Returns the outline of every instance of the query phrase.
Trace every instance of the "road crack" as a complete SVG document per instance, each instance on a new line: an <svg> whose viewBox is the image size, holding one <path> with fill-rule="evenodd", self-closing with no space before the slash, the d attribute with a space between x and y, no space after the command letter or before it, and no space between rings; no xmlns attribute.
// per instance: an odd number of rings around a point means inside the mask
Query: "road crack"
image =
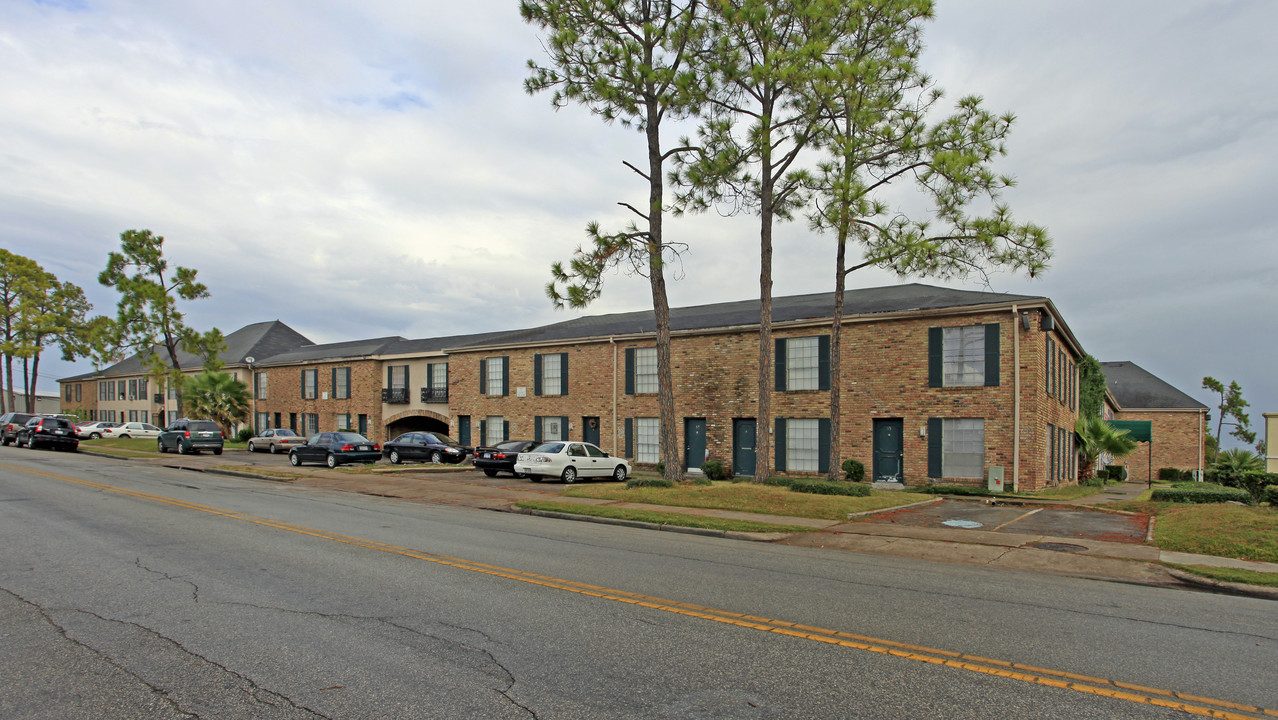
<svg viewBox="0 0 1278 720"><path fill-rule="evenodd" d="M153 569L143 564L140 557L135 558L135 566L147 572L159 575L170 581L183 583L192 587L192 597L195 603L199 604L199 586L195 583L180 577L171 575L165 572Z"/></svg>

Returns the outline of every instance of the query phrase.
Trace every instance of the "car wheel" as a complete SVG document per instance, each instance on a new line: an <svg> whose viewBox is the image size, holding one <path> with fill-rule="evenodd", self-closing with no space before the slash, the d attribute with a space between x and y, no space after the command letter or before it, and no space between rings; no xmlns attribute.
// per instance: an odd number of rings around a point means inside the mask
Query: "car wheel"
<svg viewBox="0 0 1278 720"><path fill-rule="evenodd" d="M215 455L220 456L223 452L222 448L218 448L213 451Z"/></svg>
<svg viewBox="0 0 1278 720"><path fill-rule="evenodd" d="M575 467L570 466L565 468L562 474L562 479L565 484L569 484L574 483L577 478L577 471Z"/></svg>
<svg viewBox="0 0 1278 720"><path fill-rule="evenodd" d="M270 454L277 454L278 452L277 448L272 442L269 447L269 450Z"/></svg>
<svg viewBox="0 0 1278 720"><path fill-rule="evenodd" d="M4 437L0 434L0 446L8 446L11 442L9 438Z"/></svg>
<svg viewBox="0 0 1278 720"><path fill-rule="evenodd" d="M397 451L392 450L389 455L389 459L391 463L397 465L401 463L401 457Z"/></svg>
<svg viewBox="0 0 1278 720"><path fill-rule="evenodd" d="M326 465L330 468L337 468L338 462L336 456L330 453L326 459Z"/></svg>
<svg viewBox="0 0 1278 720"><path fill-rule="evenodd" d="M442 463L442 454L439 450L432 452L431 457L431 462L437 464Z"/></svg>
<svg viewBox="0 0 1278 720"><path fill-rule="evenodd" d="M93 432L89 435L91 439L101 439L102 435L98 432Z"/></svg>
<svg viewBox="0 0 1278 720"><path fill-rule="evenodd" d="M296 453L291 452L289 455L289 460L292 466L300 466L301 462L300 459Z"/></svg>
<svg viewBox="0 0 1278 720"><path fill-rule="evenodd" d="M537 475L522 474L521 477L526 477L532 481L530 482L539 483L543 480L541 477Z"/></svg>
<svg viewBox="0 0 1278 720"><path fill-rule="evenodd" d="M524 479L529 477L528 473L517 472L513 472L514 477L520 479Z"/></svg>
<svg viewBox="0 0 1278 720"><path fill-rule="evenodd" d="M257 452L256 451L255 444L251 441L247 444L247 451L251 453Z"/></svg>
<svg viewBox="0 0 1278 720"><path fill-rule="evenodd" d="M497 474L497 470L490 468L484 468L483 470L484 474L488 477L495 477Z"/></svg>
<svg viewBox="0 0 1278 720"><path fill-rule="evenodd" d="M168 451L164 445L162 440L157 439L157 453L164 454Z"/></svg>
<svg viewBox="0 0 1278 720"><path fill-rule="evenodd" d="M122 439L131 439L131 436L127 434L123 434L119 437Z"/></svg>
<svg viewBox="0 0 1278 720"><path fill-rule="evenodd" d="M626 470L624 466L618 465L614 470L612 474L613 479L617 482L624 482L626 479Z"/></svg>
<svg viewBox="0 0 1278 720"><path fill-rule="evenodd" d="M176 450L179 455L186 455L188 452L185 445L179 440L176 445Z"/></svg>

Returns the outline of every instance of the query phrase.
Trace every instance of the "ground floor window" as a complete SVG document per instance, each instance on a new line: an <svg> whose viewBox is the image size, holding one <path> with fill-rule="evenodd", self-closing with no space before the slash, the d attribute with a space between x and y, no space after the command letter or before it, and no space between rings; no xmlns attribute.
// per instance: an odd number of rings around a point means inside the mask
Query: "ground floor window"
<svg viewBox="0 0 1278 720"><path fill-rule="evenodd" d="M335 430L351 430L351 415L348 413L340 413L335 415Z"/></svg>
<svg viewBox="0 0 1278 720"><path fill-rule="evenodd" d="M319 421L317 413L302 413L303 431L303 435L309 437L319 432Z"/></svg>
<svg viewBox="0 0 1278 720"><path fill-rule="evenodd" d="M263 430L271 427L270 418L270 413L265 412L261 412L256 414L256 422L255 433L258 434Z"/></svg>
<svg viewBox="0 0 1278 720"><path fill-rule="evenodd" d="M984 419L944 419L942 425L942 476L948 478L982 479L984 471Z"/></svg>
<svg viewBox="0 0 1278 720"><path fill-rule="evenodd" d="M484 422L483 433L484 437L482 443L487 446L491 446L505 441L506 424L503 416L488 416Z"/></svg>
<svg viewBox="0 0 1278 720"><path fill-rule="evenodd" d="M534 421L536 426L534 430L535 438L543 442L568 440L568 422L566 417L552 416L537 416Z"/></svg>
<svg viewBox="0 0 1278 720"><path fill-rule="evenodd" d="M636 418L634 422L635 432L635 461L643 463L659 463L659 420L655 418Z"/></svg>
<svg viewBox="0 0 1278 720"><path fill-rule="evenodd" d="M786 423L786 470L817 472L820 464L819 441L819 421L815 419L789 419Z"/></svg>

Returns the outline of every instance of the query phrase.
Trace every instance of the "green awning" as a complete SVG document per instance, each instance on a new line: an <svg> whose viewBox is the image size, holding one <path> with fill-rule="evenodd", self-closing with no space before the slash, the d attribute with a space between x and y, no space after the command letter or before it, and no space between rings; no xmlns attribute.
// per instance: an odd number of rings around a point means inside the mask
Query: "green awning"
<svg viewBox="0 0 1278 720"><path fill-rule="evenodd" d="M1107 423L1116 430L1127 430L1130 438L1138 442L1150 442L1152 439L1152 421L1127 421L1111 420Z"/></svg>

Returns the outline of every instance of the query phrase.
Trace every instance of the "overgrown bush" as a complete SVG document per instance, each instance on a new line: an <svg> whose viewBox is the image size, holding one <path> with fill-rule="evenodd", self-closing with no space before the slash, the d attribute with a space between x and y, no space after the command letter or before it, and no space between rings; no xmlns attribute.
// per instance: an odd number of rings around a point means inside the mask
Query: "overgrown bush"
<svg viewBox="0 0 1278 720"><path fill-rule="evenodd" d="M1127 470L1125 466L1119 465L1107 465L1105 468L1106 479L1118 482L1123 482L1127 480Z"/></svg>
<svg viewBox="0 0 1278 720"><path fill-rule="evenodd" d="M627 479L626 484L627 489L639 487L653 487L668 488L673 487L673 483L665 478L660 476L653 478L632 476Z"/></svg>
<svg viewBox="0 0 1278 720"><path fill-rule="evenodd" d="M730 480L734 477L731 464L717 459L708 459L699 467L707 479L714 481Z"/></svg>
<svg viewBox="0 0 1278 720"><path fill-rule="evenodd" d="M1217 467L1207 471L1204 475L1206 481L1233 488L1237 488L1246 491L1254 502L1259 503L1266 497L1267 488L1278 485L1278 474L1261 472L1241 472Z"/></svg>
<svg viewBox="0 0 1278 720"><path fill-rule="evenodd" d="M763 480L762 484L772 486L788 487L794 482L793 478L782 476L773 476Z"/></svg>
<svg viewBox="0 0 1278 720"><path fill-rule="evenodd" d="M1181 480L1181 469L1170 467L1163 467L1158 470L1158 479L1161 481L1175 482Z"/></svg>
<svg viewBox="0 0 1278 720"><path fill-rule="evenodd" d="M853 459L848 459L843 461L841 467L843 471L845 480L849 482L862 482L865 477L865 471L864 464L857 460Z"/></svg>
<svg viewBox="0 0 1278 720"><path fill-rule="evenodd" d="M239 430L235 437L238 442L246 442L255 435L254 430L246 427Z"/></svg>
<svg viewBox="0 0 1278 720"><path fill-rule="evenodd" d="M1271 485L1265 489L1264 499L1271 507L1278 508L1278 485Z"/></svg>
<svg viewBox="0 0 1278 720"><path fill-rule="evenodd" d="M691 484L701 486L707 486L712 484L713 482L711 478L703 474L704 475L689 475Z"/></svg>
<svg viewBox="0 0 1278 720"><path fill-rule="evenodd" d="M912 492L930 494L958 495L971 496L988 496L996 494L988 490L986 487L977 485L927 485L907 488L906 492Z"/></svg>
<svg viewBox="0 0 1278 720"><path fill-rule="evenodd" d="M1103 487L1106 483L1106 477L1105 477L1099 475L1091 477L1079 479L1079 484L1083 486L1096 487Z"/></svg>
<svg viewBox="0 0 1278 720"><path fill-rule="evenodd" d="M655 466L655 470L657 474L664 477L665 473L665 468L664 461L658 461Z"/></svg>
<svg viewBox="0 0 1278 720"><path fill-rule="evenodd" d="M1231 488L1208 489L1175 487L1170 489L1155 489L1151 495L1153 501L1203 504L1210 503L1237 502L1248 504L1252 504L1252 498L1248 493L1242 490Z"/></svg>
<svg viewBox="0 0 1278 720"><path fill-rule="evenodd" d="M815 480L794 480L788 487L793 492L798 492L827 495L835 495L864 497L871 495L871 486L861 483L832 482Z"/></svg>

